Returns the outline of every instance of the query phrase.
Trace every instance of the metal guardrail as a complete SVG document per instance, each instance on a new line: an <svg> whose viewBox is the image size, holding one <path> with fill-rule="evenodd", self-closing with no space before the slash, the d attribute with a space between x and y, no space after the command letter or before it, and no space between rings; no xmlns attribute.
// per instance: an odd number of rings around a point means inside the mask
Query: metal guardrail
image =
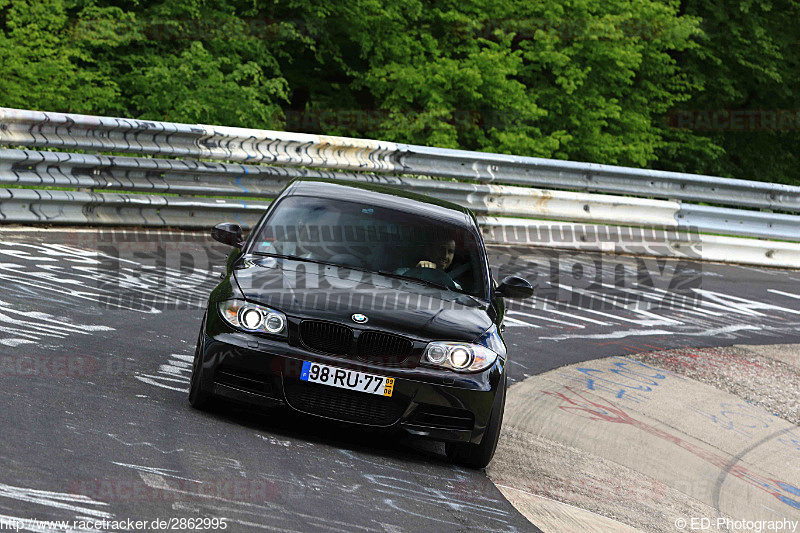
<svg viewBox="0 0 800 533"><path fill-rule="evenodd" d="M672 226L709 232L800 241L800 216L717 208L667 201L527 188L440 181L364 173L340 172L260 165L242 165L166 159L97 156L59 152L46 152L0 149L0 183L30 186L68 187L96 191L110 190L154 194L237 196L249 198L274 198L291 179L302 176L364 181L400 187L455 202L483 215L545 218L559 220L646 226ZM209 209L213 209L217 203L211 202Z"/></svg>
<svg viewBox="0 0 800 533"><path fill-rule="evenodd" d="M405 145L407 152L402 159L406 172L412 174L426 174L434 176L541 187L687 201L712 202L724 205L759 208L790 212L800 212L800 187L761 182L587 163L441 149Z"/></svg>
<svg viewBox="0 0 800 533"><path fill-rule="evenodd" d="M497 244L534 246L596 252L736 263L784 268L800 269L800 247L797 243L708 235L678 231L673 228L636 228L587 224L561 223L503 217L481 217L479 221L486 241Z"/></svg>
<svg viewBox="0 0 800 533"><path fill-rule="evenodd" d="M246 198L274 198L291 179L301 176L363 181L399 187L455 202L470 208L477 213L504 216L548 217L552 219L622 223L636 225L645 220L650 224L677 225L678 203L516 187L473 184L380 175L369 173L337 172L268 166L241 165L160 159L96 156L58 152L43 152L0 149L0 183L31 186L69 187L97 191L109 190L156 194L236 196Z"/></svg>
<svg viewBox="0 0 800 533"><path fill-rule="evenodd" d="M253 226L269 204L265 202L245 202L236 200L183 198L145 195L97 194L79 191L16 189L0 189L0 220L24 224L129 225L133 226L209 228L223 220L237 221L245 227Z"/></svg>
<svg viewBox="0 0 800 533"><path fill-rule="evenodd" d="M712 200L723 205L760 208L800 213L800 187L753 181L585 163L426 147L379 141L217 126L193 125L0 108L0 145L11 145L105 152L133 152L146 155L303 166L345 170L443 177L490 183L502 183L702 202Z"/></svg>
<svg viewBox="0 0 800 533"><path fill-rule="evenodd" d="M375 182L427 194L465 205L489 221L502 220L491 217L528 217L539 220L519 219L514 223L536 227L554 220L591 223L596 225L671 228L741 237L800 241L800 216L743 209L749 207L800 213L800 188L775 184L591 164L423 147L376 141L281 132L6 109L0 107L0 145L61 150L0 149L0 186L25 187L0 189L0 221L24 223L101 224L195 227L206 227L226 217L248 226L254 222L267 204L292 179L302 176ZM738 239L739 250L746 245L759 249L757 264L774 264L775 253L767 254L764 241ZM144 155L135 157L82 154L75 150ZM423 179L414 176L454 178L461 182ZM707 202L731 207L691 204L686 201ZM679 255L680 244L665 255ZM507 228L508 218L492 227ZM37 189L41 187L66 188L72 191Z"/></svg>

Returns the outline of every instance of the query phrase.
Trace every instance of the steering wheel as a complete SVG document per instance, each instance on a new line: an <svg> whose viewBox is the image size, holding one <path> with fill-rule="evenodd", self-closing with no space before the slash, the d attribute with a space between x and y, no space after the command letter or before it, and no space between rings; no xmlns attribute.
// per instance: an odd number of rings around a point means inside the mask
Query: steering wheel
<svg viewBox="0 0 800 533"><path fill-rule="evenodd" d="M404 273L404 276L411 277L442 285L453 290L458 289L454 281L448 273L439 269L420 267L416 267L410 269Z"/></svg>

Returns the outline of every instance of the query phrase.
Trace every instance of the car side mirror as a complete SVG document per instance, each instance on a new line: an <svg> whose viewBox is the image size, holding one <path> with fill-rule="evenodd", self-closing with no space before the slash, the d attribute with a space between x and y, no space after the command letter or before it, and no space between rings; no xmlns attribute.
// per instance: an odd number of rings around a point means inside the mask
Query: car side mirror
<svg viewBox="0 0 800 533"><path fill-rule="evenodd" d="M242 238L242 229L238 224L232 223L222 223L217 225L212 229L211 234L212 238L217 241L234 247L241 248L243 239Z"/></svg>
<svg viewBox="0 0 800 533"><path fill-rule="evenodd" d="M533 286L526 280L520 277L514 276L509 276L502 280L499 286L495 289L497 294L505 298L520 299L528 298L532 296L534 292Z"/></svg>

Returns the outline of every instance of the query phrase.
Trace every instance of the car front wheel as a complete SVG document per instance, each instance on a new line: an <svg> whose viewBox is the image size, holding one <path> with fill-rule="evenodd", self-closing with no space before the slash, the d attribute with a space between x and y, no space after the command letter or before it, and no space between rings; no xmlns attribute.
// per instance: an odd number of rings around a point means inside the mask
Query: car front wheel
<svg viewBox="0 0 800 533"><path fill-rule="evenodd" d="M193 364L189 392L189 403L194 409L204 410L208 409L211 405L213 397L210 393L203 391L201 386L202 380L202 368L203 348L205 321L203 321L198 339Z"/></svg>
<svg viewBox="0 0 800 533"><path fill-rule="evenodd" d="M504 411L506 390L506 381L504 378L498 389L499 398L495 400L495 405L492 411L488 425L480 444L466 443L446 443L445 448L448 459L453 463L470 468L478 469L486 467L493 458L499 438Z"/></svg>

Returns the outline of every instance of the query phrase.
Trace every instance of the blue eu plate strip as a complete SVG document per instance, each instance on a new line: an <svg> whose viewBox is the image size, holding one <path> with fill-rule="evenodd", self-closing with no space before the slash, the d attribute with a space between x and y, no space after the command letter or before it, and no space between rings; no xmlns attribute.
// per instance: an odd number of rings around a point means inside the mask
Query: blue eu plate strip
<svg viewBox="0 0 800 533"><path fill-rule="evenodd" d="M302 368L301 373L300 379L306 381L308 381L309 374L311 362L305 361Z"/></svg>

